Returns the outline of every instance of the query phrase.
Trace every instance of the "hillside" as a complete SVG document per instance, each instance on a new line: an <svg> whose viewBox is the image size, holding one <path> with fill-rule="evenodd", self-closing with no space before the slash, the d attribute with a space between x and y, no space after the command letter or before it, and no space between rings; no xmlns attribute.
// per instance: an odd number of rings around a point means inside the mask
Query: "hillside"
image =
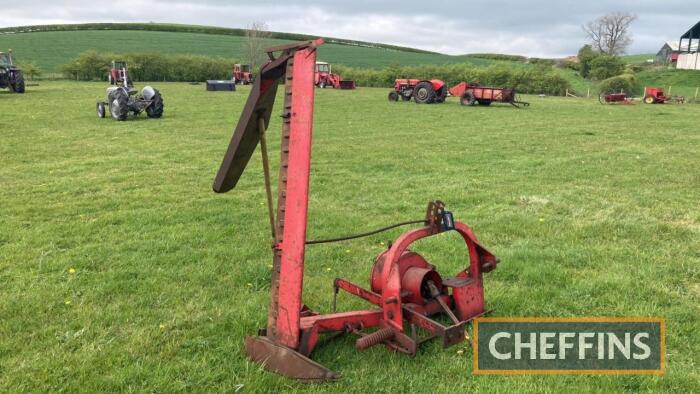
<svg viewBox="0 0 700 394"><path fill-rule="evenodd" d="M100 51L121 52L140 52L157 51L168 53L197 54L218 57L239 58L243 52L244 37L235 35L163 31L111 30L84 30L80 31L44 31L8 34L0 34L0 48L14 48L19 63L34 63L47 72L57 72L60 66L84 51L92 49ZM426 52L419 52L407 48L361 45L353 45L346 43L329 43L319 48L319 58L324 61L342 64L353 67L374 68L382 68L392 64L409 65L461 63L479 65L493 64L492 60L469 57L455 56ZM286 44L293 41L281 39L269 39L270 45Z"/></svg>

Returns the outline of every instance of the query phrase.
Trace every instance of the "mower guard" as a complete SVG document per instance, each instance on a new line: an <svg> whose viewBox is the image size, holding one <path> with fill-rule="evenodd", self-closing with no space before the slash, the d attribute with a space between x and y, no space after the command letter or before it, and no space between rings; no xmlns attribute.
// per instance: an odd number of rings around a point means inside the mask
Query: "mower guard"
<svg viewBox="0 0 700 394"><path fill-rule="evenodd" d="M327 368L296 351L282 345L277 344L273 342L265 336L256 336L245 338L245 349L250 359L260 364L266 369L284 376L311 383L338 379L339 376L335 373Z"/></svg>

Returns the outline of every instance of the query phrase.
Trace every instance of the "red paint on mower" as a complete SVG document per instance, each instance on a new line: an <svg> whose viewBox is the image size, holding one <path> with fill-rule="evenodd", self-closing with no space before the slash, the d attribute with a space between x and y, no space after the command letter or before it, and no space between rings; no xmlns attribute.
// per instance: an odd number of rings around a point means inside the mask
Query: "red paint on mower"
<svg viewBox="0 0 700 394"><path fill-rule="evenodd" d="M213 185L214 192L227 192L235 187L257 146L261 142L264 169L266 161L265 125L269 124L278 86L284 86L285 95L282 110L281 153L276 215L270 214L273 225L273 260L270 303L266 328L245 339L245 349L249 357L269 370L286 376L311 382L336 379L339 375L309 358L323 335L359 335L355 348L362 350L378 344L414 356L422 343L438 337L446 347L466 340L465 328L469 321L487 312L485 308L482 275L496 268L497 258L481 245L474 233L466 224L454 220L441 201L430 202L423 220L401 223L387 228L414 223L417 227L399 236L388 249L379 253L370 272L370 290L340 278L334 280L333 313L320 314L311 310L302 301L306 245L324 242L335 242L349 237L320 241L306 241L314 99L316 49L324 40L310 41L267 49L270 61L264 65L255 81ZM410 248L420 240L439 235L447 231L455 231L460 237L468 256L461 264L464 268L448 276L438 273L437 268ZM335 312L336 298L340 289L369 303L368 309ZM445 87L443 81L429 81L429 87ZM440 314L450 319L447 325L434 318ZM428 335L420 337L417 328L423 329Z"/></svg>

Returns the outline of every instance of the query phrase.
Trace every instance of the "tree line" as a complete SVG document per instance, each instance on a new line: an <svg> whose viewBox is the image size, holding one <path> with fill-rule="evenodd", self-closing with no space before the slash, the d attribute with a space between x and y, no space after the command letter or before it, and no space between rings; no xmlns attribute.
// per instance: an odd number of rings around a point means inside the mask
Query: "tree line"
<svg viewBox="0 0 700 394"><path fill-rule="evenodd" d="M68 63L62 66L60 70L66 78L82 81L106 80L112 60L124 60L128 62L130 78L137 81L162 81L185 82L204 81L208 79L230 79L232 75L231 71L233 63L239 63L237 59L218 58L200 55L149 53L139 53L117 54L102 53L93 50L82 53Z"/></svg>
<svg viewBox="0 0 700 394"><path fill-rule="evenodd" d="M354 79L359 86L372 87L392 87L396 78L441 79L451 86L462 81L477 82L481 84L505 87L512 87L523 93L562 95L569 86L568 81L549 65L530 66L498 64L487 67L480 67L465 64L404 66L395 65L382 69L352 68L334 64L334 72L341 74L344 79ZM208 79L231 79L231 66L240 61L236 59L216 58L198 55L186 55L151 53L108 54L92 50L82 53L60 68L66 78L83 81L106 80L112 60L127 60L131 78L136 81L162 81L185 82L204 81Z"/></svg>

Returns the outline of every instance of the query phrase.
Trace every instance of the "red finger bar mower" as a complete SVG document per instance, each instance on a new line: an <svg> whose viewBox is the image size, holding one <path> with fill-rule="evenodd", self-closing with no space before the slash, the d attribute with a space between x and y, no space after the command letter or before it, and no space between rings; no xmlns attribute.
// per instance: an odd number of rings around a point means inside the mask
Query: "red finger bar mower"
<svg viewBox="0 0 700 394"><path fill-rule="evenodd" d="M284 89L282 115L281 151L274 233L271 298L266 329L260 330L259 335L245 338L245 348L248 356L269 370L286 376L312 382L336 379L338 375L310 358L323 333L359 334L356 347L361 350L380 344L414 356L420 344L429 339L440 338L445 347L461 342L465 339L465 326L472 319L485 313L482 273L496 269L497 258L480 244L473 232L466 224L454 220L441 201L429 202L424 224L399 236L374 262L369 290L343 279L334 280L335 294L342 290L368 301L373 306L364 310L319 314L306 307L302 302L306 239L314 97L314 71L317 47L323 43L322 39L267 49L269 61L262 67L249 96L213 185L214 192L223 193L234 188L254 151L264 137L264 125L268 125L279 86ZM437 235L446 231L455 231L461 235L469 255L467 267L451 277L444 277L420 255L410 250L410 246L418 240ZM450 323L442 324L435 318L441 314Z"/></svg>

